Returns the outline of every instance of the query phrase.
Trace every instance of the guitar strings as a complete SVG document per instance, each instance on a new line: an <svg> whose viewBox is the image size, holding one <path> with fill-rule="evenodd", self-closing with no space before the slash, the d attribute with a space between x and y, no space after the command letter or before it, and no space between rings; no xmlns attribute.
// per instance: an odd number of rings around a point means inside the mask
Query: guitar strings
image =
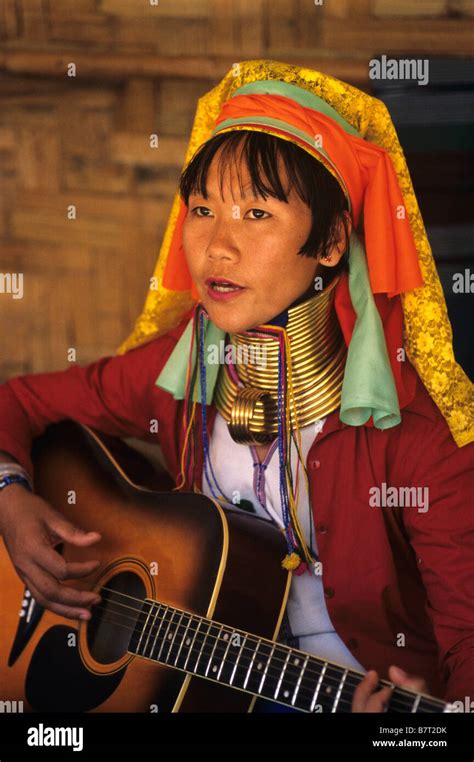
<svg viewBox="0 0 474 762"><path fill-rule="evenodd" d="M108 592L126 597L143 604L143 599L137 598L105 586L102 589ZM226 631L231 635L235 633L235 631L231 626L209 620L215 626L221 626L221 631ZM397 691L402 691L408 700L412 700L413 696L418 694L410 690L397 687ZM306 652L298 652L305 656L309 655L312 659L316 659L325 664L332 666L331 663L313 654L306 654ZM127 608L140 614L144 613L142 609L135 608L122 603L116 603L123 608ZM441 707L445 707L445 702L430 696L426 696L431 702L436 703ZM347 678L358 680L356 676L358 673L354 670L349 670L346 680L347 682ZM255 639L259 639L268 643L273 644L273 641L271 641L266 638L261 638L250 633L244 633ZM378 682L385 687L396 687L391 682L383 680ZM152 602L168 609L170 608L167 604L153 600ZM174 608L178 612L192 616L197 616L189 612L183 611L180 609ZM283 659L276 659L272 658L272 660L281 662L286 661ZM199 631L191 628L189 631L191 633ZM213 634L212 639L219 640L219 636L214 636ZM147 638L149 638L153 630L153 625ZM319 675L318 671L312 670L312 673ZM290 648L282 644L277 644L285 648ZM125 617L132 620L137 621L132 617ZM359 673L361 679L365 676L361 673ZM200 617L202 621L206 621L206 618ZM152 610L145 615L149 616ZM299 649L290 649L297 652ZM340 667L342 665L333 665L336 667ZM120 613L119 615L123 617L124 615ZM132 629L135 629L135 623L134 625ZM96 608L100 608L99 604ZM185 625L177 625L179 627ZM357 685L358 681L354 684ZM252 650L250 647L248 650ZM426 694L420 694L423 696Z"/></svg>
<svg viewBox="0 0 474 762"><path fill-rule="evenodd" d="M216 627L220 627L220 632L226 632L231 635L235 634L235 630L227 625L221 625L221 623L217 623L212 620L207 620ZM201 632L204 636L205 643L203 645L211 644L214 642L218 642L222 639L214 634L205 634L201 629ZM136 624L136 619L120 612L116 612L121 617L134 622L133 626L121 625L126 627L130 630L135 630ZM152 625L148 634L148 641L155 632L158 636L158 631L162 625L162 621L155 626L155 624ZM139 613L139 615L145 613L140 609L136 609L125 604L119 603L118 602L114 604L122 607L123 608L127 608ZM265 638L261 638L250 633L243 633L253 638L258 639L269 644L273 645L273 641L269 641ZM279 658L277 655L277 658L272 657L273 664L284 663L286 659ZM304 671L307 674L319 676L320 673L313 669ZM199 630L188 626L188 631L190 634L197 633ZM253 649L248 646L243 646L242 653L246 650L253 653ZM309 656L312 658L318 658L304 652L300 652L304 657ZM177 624L177 632L182 626L185 630L186 625L182 624ZM168 610L169 607L165 604L155 601L154 602L161 606L165 606ZM357 680L354 675L349 672L347 676ZM326 662L321 658L321 662L327 664L328 666L332 666L330 662ZM277 646L281 646L284 648L289 648L283 644L277 643ZM106 608L100 604L94 609ZM337 683L341 682L336 679L331 677L330 679ZM146 616L154 616L151 611L146 614ZM189 613L190 616L197 616L188 612L181 612L185 614ZM203 622L208 621L204 618L200 617ZM175 610L181 613L180 608ZM167 624L171 624L171 619ZM111 592L120 592L111 590ZM204 655L207 652L203 651ZM361 680L363 676L361 673ZM354 684L357 685L358 681Z"/></svg>
<svg viewBox="0 0 474 762"><path fill-rule="evenodd" d="M398 687L396 691L405 693L405 697L401 695L395 695L390 701L392 707L396 704L405 706L403 699L405 698L410 701L411 706L413 702L413 697L417 694ZM134 622L133 627L120 622L102 619L103 621L123 627L130 630L134 630L136 625L136 618L120 612L116 612L121 617ZM354 688L359 684L360 680L358 680L354 672L349 670L342 690L344 690L344 686ZM139 615L144 615L143 609L132 607L122 603L111 601L110 599L106 602L113 606L118 606L129 609L135 612ZM150 628L147 638L148 641L156 632L155 641L158 634L158 630L162 627L164 621L160 621L160 623L156 626L153 624ZM221 637L208 634L207 635L202 631L204 638L203 646L208 645L209 641L218 643ZM119 591L104 587L102 589L112 593L115 595L120 595L143 603L142 599L135 598ZM320 677L320 673L311 668L306 670L305 669L305 674L310 675L315 674L315 679ZM330 681L339 685L341 681L327 674L325 680L327 684ZM444 702L432 698L432 697L428 697L432 705L438 704L440 707L444 707ZM235 634L235 631L227 625L222 625L220 631L223 632L230 630L229 634ZM287 659L281 659L277 656L278 658L272 657L272 666L279 662L283 664ZM210 656L212 649L209 653L202 646L200 657L205 656ZM390 687L395 687L393 684L382 680L378 684ZM242 654L246 650L253 653L253 649L244 645L241 650ZM177 624L176 629L178 635L180 628L185 629L186 625ZM198 631L198 629L189 628L189 622L188 625L188 630L190 634ZM145 616L156 616L156 612L149 611ZM301 652L304 657L317 658L312 655ZM176 609L176 611L180 612L184 615L189 614L187 615L195 616L195 615ZM218 625L210 619L209 626L219 626L220 622ZM169 611L169 607L165 604L161 604L157 601L153 603L166 607ZM107 608L104 606L98 605L94 609ZM338 705L344 700L341 691L341 696ZM329 666L331 666L331 662L324 662ZM250 637L256 638L257 636L251 635L249 632ZM171 625L171 619L167 624ZM262 638L261 640L265 641L268 639ZM294 669L294 665L289 665ZM277 670L276 675L280 674ZM362 673L360 679L364 678L363 677ZM270 675L270 669L268 673Z"/></svg>
<svg viewBox="0 0 474 762"><path fill-rule="evenodd" d="M401 700L397 696L392 694L389 700L390 709L401 712L406 711L406 704ZM341 695L339 700L337 706L339 706L344 703L350 705L351 705L353 701L345 699L344 694L344 690L346 686L351 688L355 688L358 684L358 682L354 683L349 683L349 680L346 679L344 683L341 691ZM128 630L135 629L113 619L107 619L104 617L101 621L112 624L116 626L124 628ZM437 700L427 696L433 708L429 709L425 708L423 713L437 713L437 709L435 707ZM325 675L324 681L327 685L330 681L331 682L339 686L341 681L329 675ZM305 688L304 686L300 686L299 695L300 695L304 692L310 691L310 698L312 699L314 696L314 692L310 689ZM210 656L211 652L205 651L207 650L202 648L198 658L197 664L202 657ZM383 681L379 681L378 687L383 684L393 688L392 684ZM417 695L412 693L411 693L410 700L410 707L413 703L413 695ZM176 668L180 668L175 664L169 664L163 661L162 663L168 664L168 666L175 666ZM146 654L136 654L134 655L143 656L146 658L154 658L152 657L146 657ZM444 706L444 703L438 701L441 710ZM312 670L305 670L305 674L311 674ZM283 662L283 660L279 659L275 660L274 656L272 662L278 661ZM397 688L398 691L403 691L409 695L404 689ZM272 677L271 669L268 669L268 674ZM159 663L159 659L152 659L158 663ZM214 636L210 636L215 640L218 640L218 638L214 638ZM277 670L276 675L277 677L280 674ZM151 629L148 637L149 638L151 634ZM319 678L320 673L316 673ZM237 664L233 664L232 666L237 666ZM199 676L199 672L195 674ZM281 701L278 703L286 703ZM169 649L168 656L171 650ZM246 649L251 651L253 649ZM307 654L311 657L313 655ZM292 666L294 669L294 665L289 665ZM253 695L259 695L258 693ZM120 613L119 615L123 617ZM165 644L163 642L162 646ZM404 697L399 697L401 699ZM275 677L275 674L272 675ZM204 643L201 645L205 645ZM186 669L183 671L187 671ZM190 630L192 632L194 631Z"/></svg>
<svg viewBox="0 0 474 762"><path fill-rule="evenodd" d="M160 662L164 665L174 667L183 671L199 677L207 677L212 680L213 679L218 683L220 682L216 677L214 679L212 674L206 676L202 675L198 672L194 672L185 668L179 667L175 664L164 662ZM297 695L305 698L304 694L309 694L309 698L311 701L314 697L314 691L300 684ZM347 711L351 711L352 702L344 697L342 690L341 695L336 707L339 707L343 704L350 707ZM107 619L104 617L101 621L130 630L131 628L115 620ZM247 692L247 689L243 689L236 685L230 685L222 681L221 685L232 687L243 690ZM269 698L269 697L256 693L249 689L248 692L260 698ZM298 708L277 698L275 702L291 706L298 709ZM272 676L270 668L266 674L271 677L274 677L280 674L278 670ZM209 655L204 649L200 654L198 661L200 661L202 657ZM147 657L143 654L135 654L138 656L144 656L144 658L153 658L151 657ZM329 678L333 682L338 683L337 679ZM151 659L158 664L160 661L155 659ZM327 696L328 700L332 700L330 696ZM328 681L326 678L326 684Z"/></svg>
<svg viewBox="0 0 474 762"><path fill-rule="evenodd" d="M405 695L396 696L394 700L403 700L405 697L408 701L413 702L413 696L417 695L416 693L409 690L397 687L388 681L382 680L379 681L379 685L383 685L385 687L396 687L398 692L401 692ZM117 594L135 601L140 601L138 602L143 603L142 599L135 598L119 591L114 590L110 588L104 587L102 589L112 593ZM346 678L345 684L349 684L347 679L349 678L357 681L354 683L352 683L352 687L357 686L360 681L356 676L355 670L349 670L348 674ZM234 634L235 631L230 627L228 625L224 625L220 623L215 623L210 620L215 627L221 625L221 633L226 627L228 634ZM445 705L443 701L432 697L426 696L427 699L432 703L444 708ZM129 608L135 612L139 611L139 614L143 614L142 608L138 609L134 608L121 603L116 603L123 608ZM331 663L313 655L308 654L311 658L315 658L331 667ZM148 635L148 640L154 631L162 625L158 625L155 629L153 624ZM219 636L210 636L206 635L206 640L210 637L212 640L217 641L220 639ZM164 606L169 609L168 605L157 601L152 601L160 606ZM283 662L286 660L277 658L277 659L272 658L272 661L277 662ZM310 674L312 673L319 676L320 673L312 669L309 673ZM339 684L340 682L337 678L329 678ZM175 610L184 614L189 613L180 610L179 608ZM189 631L191 633L199 631L191 628ZM253 635L250 633L245 633L254 638L258 636ZM265 638L260 639L266 641L272 644L272 642ZM248 651L252 651L252 649L244 646L244 651L246 647ZM146 615L149 616L151 613L151 609ZM300 652L305 656L308 655L304 652ZM128 629L135 629L135 623L133 627ZM363 677L362 672L360 679L364 678ZM120 613L119 615L123 617L124 615ZM131 619L133 617L125 617ZM170 624L171 620L167 623ZM178 625L179 628L182 625ZM202 617L200 618L204 621ZM425 694L420 694L423 696Z"/></svg>
<svg viewBox="0 0 474 762"><path fill-rule="evenodd" d="M349 707L343 711L352 712L352 699L345 698L344 693L345 686L352 687L346 680L341 691L341 695L337 703L338 710L343 705ZM403 702L396 701L391 697L389 700L389 708L397 712L403 713L406 708ZM314 698L314 691L301 684L297 696L303 696L309 692L309 704ZM174 667L183 671L199 677L208 677L212 680L212 676L204 676L196 672L179 667L175 664L170 664L166 662L161 662L163 664ZM131 628L112 619L107 619L104 617L101 621L112 624L115 626L120 627L130 630ZM301 712L306 711L300 707L294 705L280 699L275 699L276 703L282 704L290 707L299 709ZM257 693L252 690L248 690L248 692L260 698L267 698L271 701L270 697ZM339 685L339 681L335 678L329 677L329 681L326 676L324 679L326 683L331 682ZM437 713L436 709L431 710L427 709L424 713ZM198 662L204 654L204 656L208 655L205 650L201 652ZM151 659L157 663L161 663L158 659ZM233 685L228 686L239 689L239 686ZM324 698L331 700L332 697L328 695ZM221 685L228 685L224 681ZM271 676L270 669L267 673ZM215 679L215 682L219 683L219 680ZM145 658L152 658L141 655ZM247 691L246 689L240 688L242 690ZM141 654L132 654L139 656ZM316 701L316 706L319 704Z"/></svg>

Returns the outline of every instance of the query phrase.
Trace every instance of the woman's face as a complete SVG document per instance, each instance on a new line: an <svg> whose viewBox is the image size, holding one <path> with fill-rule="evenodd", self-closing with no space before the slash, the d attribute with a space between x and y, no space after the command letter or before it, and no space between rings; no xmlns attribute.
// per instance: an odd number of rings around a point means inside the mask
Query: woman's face
<svg viewBox="0 0 474 762"><path fill-rule="evenodd" d="M221 195L217 170L218 153L210 166L207 181L208 199L196 194L190 195L188 210L183 227L183 247L190 272L199 293L200 299L214 325L228 333L235 333L255 327L267 322L290 305L309 288L314 279L318 260L296 254L308 238L312 222L311 210L292 189L288 196L288 203L269 197L265 200L253 196L248 169L243 161L240 168L243 189L241 197L237 174L230 168L225 171ZM231 281L243 288L224 298L205 283L214 278ZM284 167L280 166L280 177L285 181Z"/></svg>

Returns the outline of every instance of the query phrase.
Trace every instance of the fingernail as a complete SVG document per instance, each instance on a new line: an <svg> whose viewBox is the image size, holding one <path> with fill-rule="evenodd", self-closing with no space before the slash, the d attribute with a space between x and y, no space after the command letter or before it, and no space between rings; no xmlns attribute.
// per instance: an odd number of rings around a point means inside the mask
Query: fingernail
<svg viewBox="0 0 474 762"><path fill-rule="evenodd" d="M90 614L87 612L81 612L79 616L81 620L87 620L90 618Z"/></svg>
<svg viewBox="0 0 474 762"><path fill-rule="evenodd" d="M398 672L401 677L408 677L408 673L407 673L402 669L399 667L395 665L393 665L393 668Z"/></svg>

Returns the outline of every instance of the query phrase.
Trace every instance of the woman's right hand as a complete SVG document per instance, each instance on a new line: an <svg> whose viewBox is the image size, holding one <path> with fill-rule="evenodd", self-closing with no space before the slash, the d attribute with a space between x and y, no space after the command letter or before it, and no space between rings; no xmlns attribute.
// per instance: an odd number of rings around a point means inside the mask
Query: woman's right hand
<svg viewBox="0 0 474 762"><path fill-rule="evenodd" d="M18 574L29 590L37 603L66 618L79 619L88 619L92 616L89 607L101 600L99 595L93 592L82 591L64 584L67 579L86 577L97 568L101 561L95 560L83 562L67 562L54 547L63 541L81 547L87 547L101 539L99 532L87 532L72 523L40 497L30 492L21 485L13 484L0 491L0 531L13 564Z"/></svg>

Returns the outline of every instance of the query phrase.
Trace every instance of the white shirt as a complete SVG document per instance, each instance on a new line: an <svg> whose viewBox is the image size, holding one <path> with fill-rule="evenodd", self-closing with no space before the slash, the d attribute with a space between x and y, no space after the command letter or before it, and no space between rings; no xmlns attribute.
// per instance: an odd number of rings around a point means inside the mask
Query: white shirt
<svg viewBox="0 0 474 762"><path fill-rule="evenodd" d="M279 457L277 439L273 442L262 465L260 463L255 448L235 442L230 435L225 419L217 412L210 442L210 456L214 473L220 487L230 502L236 503L243 499L251 501L257 514L283 527L279 482ZM366 671L348 649L335 631L326 608L321 574L308 573L300 575L293 574L287 606L287 612L292 634L299 639L299 649L349 668ZM313 548L317 552L313 529L310 525L310 503L303 471L300 464L297 512L306 543L310 547L310 528ZM300 429L301 449L305 464L310 447L316 436L324 427L325 418ZM297 449L292 439L291 446L291 463L294 486L296 481ZM203 493L212 496L206 476L203 469Z"/></svg>

